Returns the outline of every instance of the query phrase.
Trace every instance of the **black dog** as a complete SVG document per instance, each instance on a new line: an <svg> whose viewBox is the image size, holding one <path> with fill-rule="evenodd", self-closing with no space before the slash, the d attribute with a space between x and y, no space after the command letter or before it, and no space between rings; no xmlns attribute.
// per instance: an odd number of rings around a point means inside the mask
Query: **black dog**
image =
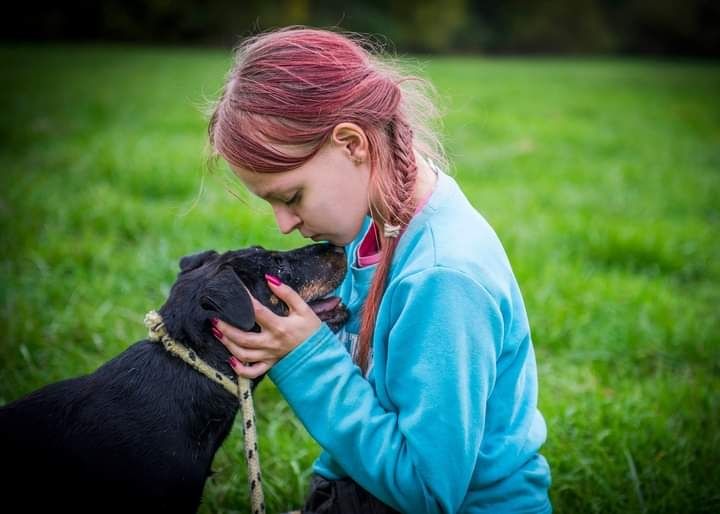
<svg viewBox="0 0 720 514"><path fill-rule="evenodd" d="M6 476L0 482L0 497L7 508L11 505L24 512L68 511L75 513L117 512L196 513L215 453L229 433L238 409L238 398L163 349L163 345L143 339L89 375L54 383L0 408L0 457ZM180 273L160 312L171 336L189 347L212 367L236 381L235 375L227 362L230 353L212 336L210 318L217 317L244 330L257 330L248 291L277 314L287 315L287 306L270 293L263 274L272 273L297 291L332 329L337 330L347 320L347 311L337 298L324 298L339 285L347 269L343 248L319 243L288 252L275 252L256 247L219 254L213 250L180 259Z"/></svg>

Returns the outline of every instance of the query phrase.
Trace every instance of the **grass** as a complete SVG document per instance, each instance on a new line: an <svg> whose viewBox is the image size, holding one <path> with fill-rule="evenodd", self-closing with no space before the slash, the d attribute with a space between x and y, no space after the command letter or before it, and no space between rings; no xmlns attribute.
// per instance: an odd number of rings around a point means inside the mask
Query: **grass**
<svg viewBox="0 0 720 514"><path fill-rule="evenodd" d="M720 457L720 202L720 66L707 62L603 59L446 58L425 59L427 74L440 91L446 113L442 133L458 182L500 235L521 285L531 322L540 375L540 406L550 432L543 451L554 473L551 495L556 512L716 512L720 506L720 481L716 470ZM208 247L223 250L254 244L286 249L306 243L298 235L280 236L269 209L246 195L243 203L228 192L241 190L228 173L204 177L205 121L199 107L217 92L231 60L226 51L129 47L7 46L0 50L0 108L5 118L1 131L0 220L4 242L0 248L0 405L46 383L90 371L144 335L143 314L162 304L176 273L179 257ZM257 389L261 455L269 513L302 505L313 462L320 450L268 379ZM249 503L238 426L216 457L202 512L245 512Z"/></svg>

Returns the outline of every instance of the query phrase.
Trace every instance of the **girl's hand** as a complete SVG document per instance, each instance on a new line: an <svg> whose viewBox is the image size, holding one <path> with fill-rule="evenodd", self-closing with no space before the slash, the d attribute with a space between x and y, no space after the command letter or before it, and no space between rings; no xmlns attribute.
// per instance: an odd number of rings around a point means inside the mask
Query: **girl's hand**
<svg viewBox="0 0 720 514"><path fill-rule="evenodd" d="M246 378L253 379L267 372L274 364L320 328L322 322L311 308L292 288L276 279L279 285L267 278L268 285L273 293L289 307L289 313L287 317L277 315L251 296L257 324L261 327L262 332L247 332L234 327L218 319L213 320L214 334L226 347L232 355L229 362L236 374Z"/></svg>

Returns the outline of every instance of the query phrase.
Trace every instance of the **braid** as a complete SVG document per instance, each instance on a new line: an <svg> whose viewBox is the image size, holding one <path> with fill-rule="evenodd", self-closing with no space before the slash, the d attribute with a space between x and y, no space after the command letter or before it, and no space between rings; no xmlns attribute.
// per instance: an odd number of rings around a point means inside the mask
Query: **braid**
<svg viewBox="0 0 720 514"><path fill-rule="evenodd" d="M401 226L400 237L386 238L382 230L377 230L382 240L382 256L375 273L371 287L364 305L370 309L363 308L356 358L363 373L367 372L371 344L380 301L384 292L387 278L398 241L415 213L415 188L417 180L417 165L414 152L412 127L400 116L394 115L388 125L388 134L392 157L392 165L388 182L393 190L381 192L386 212L380 216L383 222Z"/></svg>
<svg viewBox="0 0 720 514"><path fill-rule="evenodd" d="M414 188L417 176L417 166L413 149L413 130L401 117L394 116L389 124L390 142L393 158L394 181L395 192L394 196L398 202L389 214L391 224L400 224L403 228L408 224L414 213L415 200L414 195Z"/></svg>

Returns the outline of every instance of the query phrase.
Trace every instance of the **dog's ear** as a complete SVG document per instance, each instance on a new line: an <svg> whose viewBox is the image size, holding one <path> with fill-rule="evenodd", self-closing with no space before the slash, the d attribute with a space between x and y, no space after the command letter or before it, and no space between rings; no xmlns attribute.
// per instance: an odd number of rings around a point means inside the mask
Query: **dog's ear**
<svg viewBox="0 0 720 514"><path fill-rule="evenodd" d="M210 258L218 255L217 251L211 250L205 251L182 257L179 262L180 271L185 272L197 268Z"/></svg>
<svg viewBox="0 0 720 514"><path fill-rule="evenodd" d="M208 283L200 296L201 307L222 320L242 330L249 331L255 326L255 317L251 299L247 289L244 284L232 269L225 267L218 272Z"/></svg>

